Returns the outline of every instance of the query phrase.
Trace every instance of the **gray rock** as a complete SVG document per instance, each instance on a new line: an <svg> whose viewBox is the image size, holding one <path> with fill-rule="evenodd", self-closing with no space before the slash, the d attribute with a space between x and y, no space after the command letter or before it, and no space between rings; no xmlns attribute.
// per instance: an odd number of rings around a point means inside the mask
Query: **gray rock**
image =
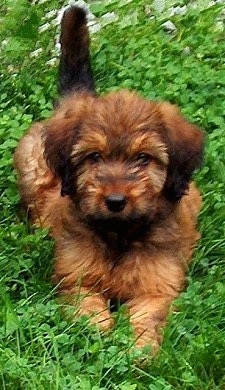
<svg viewBox="0 0 225 390"><path fill-rule="evenodd" d="M176 27L172 21L169 20L165 22L162 25L162 26L164 29L166 31L170 33L175 32L177 30Z"/></svg>
<svg viewBox="0 0 225 390"><path fill-rule="evenodd" d="M187 8L188 9L186 5L182 6L181 8L181 6L171 7L170 10L170 16L179 15L183 15L187 12Z"/></svg>
<svg viewBox="0 0 225 390"><path fill-rule="evenodd" d="M190 55L191 51L189 46L187 46L183 49L182 53L184 57L185 55L185 57Z"/></svg>

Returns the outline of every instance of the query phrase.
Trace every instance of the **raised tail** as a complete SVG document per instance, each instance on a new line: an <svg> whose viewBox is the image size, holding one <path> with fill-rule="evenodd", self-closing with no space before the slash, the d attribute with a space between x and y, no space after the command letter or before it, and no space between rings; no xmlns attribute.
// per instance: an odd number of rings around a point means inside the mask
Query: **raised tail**
<svg viewBox="0 0 225 390"><path fill-rule="evenodd" d="M59 93L64 96L64 95L73 91L86 90L93 92L95 91L95 86L91 66L89 48L89 36L87 24L86 12L81 8L74 6L70 6L64 13L61 23L61 34L60 38L61 48L61 53L59 69Z"/></svg>

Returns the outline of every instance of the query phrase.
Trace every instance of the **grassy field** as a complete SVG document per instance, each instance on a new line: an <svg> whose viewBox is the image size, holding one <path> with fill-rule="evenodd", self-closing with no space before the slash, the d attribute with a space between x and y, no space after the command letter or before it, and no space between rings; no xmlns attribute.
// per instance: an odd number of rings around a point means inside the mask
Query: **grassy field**
<svg viewBox="0 0 225 390"><path fill-rule="evenodd" d="M0 255L0 390L140 390L206 390L225 389L225 215L225 45L223 21L225 4L202 8L208 2L198 1L199 7L189 8L186 14L170 17L177 29L175 33L167 34L161 24L167 20L167 11L161 14L150 12L149 1L130 1L118 0L90 2L92 11L105 26L92 37L92 57L98 90L102 93L117 88L133 88L150 99L163 99L179 105L183 113L206 132L206 146L204 166L195 178L203 194L204 204L199 220L202 239L196 252L188 277L188 287L176 303L180 310L169 317L162 347L158 355L144 367L137 363L138 352L131 352L133 340L122 307L116 318L117 325L108 335L101 335L83 319L73 324L64 319L55 298L55 291L50 282L53 258L53 242L49 239L46 231L36 230L29 226L26 216L21 212L15 174L12 165L12 155L18 141L32 122L49 116L56 96L57 53L55 47L56 28L54 10L66 5L61 1L52 0L35 2L2 0L0 7L1 14L0 27L1 84L0 105L0 186L1 190ZM107 25L103 15L114 10L118 18ZM186 2L177 1L181 6Z"/></svg>

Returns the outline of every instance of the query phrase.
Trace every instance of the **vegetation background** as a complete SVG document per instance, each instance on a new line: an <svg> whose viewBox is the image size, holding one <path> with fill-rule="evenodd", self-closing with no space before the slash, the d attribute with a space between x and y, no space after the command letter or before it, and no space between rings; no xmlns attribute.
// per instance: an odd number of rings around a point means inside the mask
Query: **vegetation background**
<svg viewBox="0 0 225 390"><path fill-rule="evenodd" d="M62 0L38 0L30 2L23 0L2 0L0 7L1 16L0 23L1 88L0 99L0 216L0 300L0 390L104 390L108 389L131 390L206 390L225 389L225 227L224 221L225 211L225 49L224 28L225 6L224 1L163 1L113 0L88 3L95 18L92 37L92 59L98 90L102 93L119 88L133 88L149 99L163 99L178 104L185 115L206 131L205 165L195 177L203 195L204 204L199 220L202 237L188 276L189 286L176 302L180 310L169 317L162 347L158 355L144 367L136 362L141 359L140 352L132 352L132 340L130 329L121 309L116 317L117 324L110 334L102 335L82 318L75 325L63 319L56 301L54 289L50 282L53 257L53 244L45 231L30 227L20 209L20 201L12 164L12 155L18 141L32 122L49 117L56 97L57 58L56 37L58 32L57 13L65 4ZM174 23L175 30L169 33L163 25L168 19ZM187 10L171 16L171 4Z"/></svg>

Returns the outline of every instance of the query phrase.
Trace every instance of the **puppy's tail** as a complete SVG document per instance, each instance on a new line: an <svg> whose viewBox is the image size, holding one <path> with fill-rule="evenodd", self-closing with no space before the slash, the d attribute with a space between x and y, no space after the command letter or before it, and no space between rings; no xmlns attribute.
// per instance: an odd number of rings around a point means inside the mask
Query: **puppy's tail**
<svg viewBox="0 0 225 390"><path fill-rule="evenodd" d="M96 91L92 74L89 49L89 35L87 25L86 13L83 9L76 6L70 6L64 13L61 23L61 34L60 38L61 48L61 53L59 69L59 94L64 95L73 91L86 90L93 92Z"/></svg>

